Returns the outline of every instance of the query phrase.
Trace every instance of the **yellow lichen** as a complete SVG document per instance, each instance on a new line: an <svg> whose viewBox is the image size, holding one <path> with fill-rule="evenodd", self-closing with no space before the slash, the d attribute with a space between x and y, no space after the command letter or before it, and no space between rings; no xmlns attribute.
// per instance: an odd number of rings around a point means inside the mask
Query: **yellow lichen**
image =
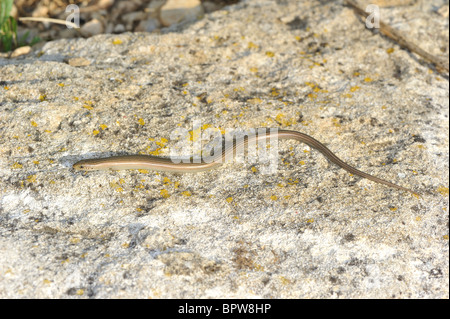
<svg viewBox="0 0 450 319"><path fill-rule="evenodd" d="M27 177L27 181L30 183L32 183L36 181L36 175L30 175L28 176Z"/></svg>
<svg viewBox="0 0 450 319"><path fill-rule="evenodd" d="M308 96L308 98L312 99L310 100L315 100L318 96L318 95L313 93L309 93Z"/></svg>
<svg viewBox="0 0 450 319"><path fill-rule="evenodd" d="M12 169L19 169L23 167L23 165L19 163L15 162L17 163L15 163L12 165Z"/></svg>
<svg viewBox="0 0 450 319"><path fill-rule="evenodd" d="M248 44L248 48L251 49L255 49L259 48L259 46L252 42L249 42Z"/></svg>
<svg viewBox="0 0 450 319"><path fill-rule="evenodd" d="M449 196L449 188L447 187L439 186L437 189L437 193L438 191L441 195L445 196Z"/></svg>
<svg viewBox="0 0 450 319"><path fill-rule="evenodd" d="M271 96L278 96L280 94L278 90L276 88L272 88L271 92Z"/></svg>
<svg viewBox="0 0 450 319"><path fill-rule="evenodd" d="M279 276L279 278L281 282L283 285L287 285L292 283L291 280L288 279L283 276Z"/></svg>
<svg viewBox="0 0 450 319"><path fill-rule="evenodd" d="M79 243L81 241L80 238L76 237L70 239L70 243L75 244Z"/></svg>
<svg viewBox="0 0 450 319"><path fill-rule="evenodd" d="M160 195L164 198L169 198L170 196L169 192L165 189L163 189L160 191Z"/></svg>
<svg viewBox="0 0 450 319"><path fill-rule="evenodd" d="M253 99L248 99L247 102L251 104L258 104L262 103L262 100L258 98L251 98Z"/></svg>

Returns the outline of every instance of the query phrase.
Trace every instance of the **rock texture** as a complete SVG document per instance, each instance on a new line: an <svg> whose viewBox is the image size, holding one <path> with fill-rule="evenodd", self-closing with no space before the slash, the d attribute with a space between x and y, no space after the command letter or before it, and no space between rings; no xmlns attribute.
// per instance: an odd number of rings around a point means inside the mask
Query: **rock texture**
<svg viewBox="0 0 450 319"><path fill-rule="evenodd" d="M449 97L448 76L439 75L425 61L403 50L394 43L366 29L354 12L340 2L248 0L212 13L191 25L173 27L160 35L136 33L54 41L27 56L0 60L0 298L108 298L127 297L150 298L254 298L448 298L448 186L448 115ZM305 132L320 140L345 161L363 170L423 193L417 197L352 176L325 160L319 152L297 142L283 141L279 144L280 159L277 174L264 175L260 164L227 164L217 170L195 174L179 174L132 171L78 173L70 168L77 160L112 154L148 154L167 156L176 142L169 137L176 128L190 131L192 140L198 139L192 123L200 121L200 128L234 128L277 127ZM384 19L433 54L448 58L448 19L434 11L445 3L418 1L414 5L380 9Z"/></svg>

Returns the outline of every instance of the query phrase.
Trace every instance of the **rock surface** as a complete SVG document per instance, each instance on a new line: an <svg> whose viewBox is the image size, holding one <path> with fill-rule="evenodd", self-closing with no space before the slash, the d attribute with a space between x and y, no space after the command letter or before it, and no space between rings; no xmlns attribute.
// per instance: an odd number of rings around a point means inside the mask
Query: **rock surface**
<svg viewBox="0 0 450 319"><path fill-rule="evenodd" d="M100 35L90 38L53 41L28 55L0 61L0 298L210 298L219 297L256 298L449 298L448 235L448 121L449 93L448 78L435 73L426 62L365 28L353 11L339 2L267 1L250 0L213 12L194 24L157 34ZM302 131L323 142L341 158L360 169L423 193L420 198L352 176L328 162L320 153L300 143L282 140L279 145L280 158L277 174L264 175L260 164L227 164L213 171L194 174L153 173L145 170L79 173L72 170L70 165L81 159L113 154L147 154L168 156L175 143L170 137L175 128L191 131L195 120L204 129L275 127ZM448 58L448 20L434 11L445 3L420 1L415 5L381 10L384 18L433 54Z"/></svg>

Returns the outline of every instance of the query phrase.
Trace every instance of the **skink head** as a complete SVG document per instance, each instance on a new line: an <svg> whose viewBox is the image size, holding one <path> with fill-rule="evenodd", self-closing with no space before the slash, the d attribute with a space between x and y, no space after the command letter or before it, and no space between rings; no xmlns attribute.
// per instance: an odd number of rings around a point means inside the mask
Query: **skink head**
<svg viewBox="0 0 450 319"><path fill-rule="evenodd" d="M86 160L82 160L80 161L79 161L74 164L73 165L73 169L76 170L87 171L92 170L96 170L95 165L91 164L93 163L87 163L93 161Z"/></svg>

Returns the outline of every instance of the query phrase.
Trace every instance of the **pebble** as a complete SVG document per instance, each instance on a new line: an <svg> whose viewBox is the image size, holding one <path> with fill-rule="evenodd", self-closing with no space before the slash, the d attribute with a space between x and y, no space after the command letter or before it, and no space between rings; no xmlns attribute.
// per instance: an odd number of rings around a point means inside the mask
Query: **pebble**
<svg viewBox="0 0 450 319"><path fill-rule="evenodd" d="M23 55L25 55L31 52L31 47L29 46L25 46L15 49L14 51L11 55L11 58L14 58Z"/></svg>
<svg viewBox="0 0 450 319"><path fill-rule="evenodd" d="M136 12L132 12L122 15L122 20L125 24L125 27L127 31L133 31L133 26L135 21L141 21L146 18L146 13L142 11L134 11Z"/></svg>
<svg viewBox="0 0 450 319"><path fill-rule="evenodd" d="M67 63L70 65L75 67L86 66L90 65L91 63L90 61L84 58L80 57L74 57L76 58L71 58L67 60Z"/></svg>
<svg viewBox="0 0 450 319"><path fill-rule="evenodd" d="M114 28L114 30L113 28L114 33L121 33L126 31L125 26L122 24L117 24Z"/></svg>
<svg viewBox="0 0 450 319"><path fill-rule="evenodd" d="M221 4L209 1L206 1L202 3L202 4L206 13L209 13L218 10L224 6Z"/></svg>
<svg viewBox="0 0 450 319"><path fill-rule="evenodd" d="M151 13L155 13L159 11L161 8L166 2L166 0L152 0L148 6L147 7L147 11Z"/></svg>
<svg viewBox="0 0 450 319"><path fill-rule="evenodd" d="M140 32L151 32L161 27L159 20L153 18L149 18L149 19L141 21L137 27L136 27L135 31Z"/></svg>
<svg viewBox="0 0 450 319"><path fill-rule="evenodd" d="M102 23L98 20L96 19L92 19L81 27L80 31L83 36L88 37L96 35L102 33L104 29Z"/></svg>
<svg viewBox="0 0 450 319"><path fill-rule="evenodd" d="M204 11L200 1L198 0L168 0L165 5L161 8L160 17L161 22L163 26L168 26L185 21L194 21L204 14Z"/></svg>

